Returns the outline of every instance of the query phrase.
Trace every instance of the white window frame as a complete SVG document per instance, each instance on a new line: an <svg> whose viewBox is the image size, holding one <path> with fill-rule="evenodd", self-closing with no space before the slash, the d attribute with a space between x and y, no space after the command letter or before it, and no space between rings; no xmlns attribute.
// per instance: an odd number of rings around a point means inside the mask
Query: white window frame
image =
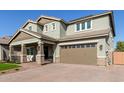
<svg viewBox="0 0 124 93"><path fill-rule="evenodd" d="M87 25L86 22L81 22L80 25L80 29L81 27L80 31L82 31L86 30L86 25ZM82 23L84 23L85 25L85 29L82 30Z"/></svg>
<svg viewBox="0 0 124 93"><path fill-rule="evenodd" d="M75 25L75 32L81 32L89 30L93 29L92 28L92 24L93 24L92 20L90 20L91 22L91 26L88 30L87 27L87 21L83 22L85 23L85 28L86 29L82 30L82 22L78 24L80 24L80 30L77 31L77 22Z"/></svg>
<svg viewBox="0 0 124 93"><path fill-rule="evenodd" d="M91 22L91 27L88 29L87 28L87 20L85 23L85 30L87 30L92 29L92 20L90 20Z"/></svg>
<svg viewBox="0 0 124 93"><path fill-rule="evenodd" d="M51 23L52 28L52 32L54 30L56 30L56 23L54 22ZM53 23L55 25L55 29L53 29Z"/></svg>
<svg viewBox="0 0 124 93"><path fill-rule="evenodd" d="M30 26L28 27L31 32L32 30L32 26ZM31 31L30 29L31 27Z"/></svg>
<svg viewBox="0 0 124 93"><path fill-rule="evenodd" d="M80 30L77 30L77 24L79 23L76 23L74 29L75 27L75 32L80 32ZM81 29L81 24L79 22L80 27Z"/></svg>
<svg viewBox="0 0 124 93"><path fill-rule="evenodd" d="M44 32L48 32L48 25L46 23L44 26ZM47 29L46 31L46 27L47 25Z"/></svg>

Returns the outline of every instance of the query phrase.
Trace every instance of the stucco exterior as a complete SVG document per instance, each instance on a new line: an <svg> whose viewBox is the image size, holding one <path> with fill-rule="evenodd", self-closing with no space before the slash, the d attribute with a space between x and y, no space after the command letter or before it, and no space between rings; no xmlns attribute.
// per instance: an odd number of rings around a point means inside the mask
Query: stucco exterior
<svg viewBox="0 0 124 93"><path fill-rule="evenodd" d="M48 27L48 31L45 31L45 27L43 30L43 34L44 34L51 37L58 39L60 38L60 22L54 21L49 23L48 23L43 26L47 25ZM56 27L53 31L51 24L52 26L52 22L53 23L57 24L55 25Z"/></svg>
<svg viewBox="0 0 124 93"><path fill-rule="evenodd" d="M24 28L24 29L28 29L29 30L30 25L32 27L32 31L38 32L37 31L37 26L38 28L37 24L32 23L28 23Z"/></svg>
<svg viewBox="0 0 124 93"><path fill-rule="evenodd" d="M92 31L99 31L105 29L109 29L110 27L109 23L110 25L109 20L109 16L102 16L104 17L95 18L91 19L92 26L91 29L85 30L78 32L76 32L76 28L74 27L76 27L76 23L74 23L68 26L67 28L66 35L73 35L81 33L80 34L86 33ZM83 21L79 22L77 23L80 23L85 22Z"/></svg>
<svg viewBox="0 0 124 93"><path fill-rule="evenodd" d="M36 44L37 56L36 58L38 62L38 64L41 63L39 64L43 63L38 61L44 61L46 57L50 55L52 58L53 62L60 62L60 58L61 54L60 52L61 50L61 46L64 45L82 44L89 43L89 44L96 43L96 48L92 50L95 51L96 51L94 55L96 54L97 58L96 57L97 62L93 62L101 65L105 65L108 61L108 59L111 59L112 62L112 59L108 57L111 54L107 54L107 51L111 52L112 54L113 48L114 28L112 27L113 23L111 23L111 12L103 14L100 15L92 16L88 19L84 20L81 19L77 21L66 22L61 19L56 18L52 17L46 17L44 16L37 19L36 22L30 22L25 25L21 30L20 28L20 32L14 36L13 37L10 41L10 44L11 46L23 45L23 47L21 46L21 52L23 56L26 55L26 56L28 55L24 54L27 44ZM88 29L81 31L77 32L76 29L76 25L77 23L81 23L87 21L87 20L91 20L91 25L90 29ZM79 49L83 51L80 52L82 52L89 49ZM24 61L24 57L22 57L21 56L22 61ZM32 29L31 29L32 31L29 30L30 25ZM55 26L53 30L53 23L55 24L54 27ZM28 30L28 32L26 33L24 32ZM46 51L49 51L47 54ZM35 33L32 32L33 30ZM66 37L67 37L69 38L63 38ZM52 47L47 47L50 46ZM22 30L24 31L21 31ZM71 37L71 40L70 38ZM45 48L47 49L44 49ZM89 50L90 52L90 49Z"/></svg>
<svg viewBox="0 0 124 93"><path fill-rule="evenodd" d="M56 48L56 53L55 57L58 59L60 58L60 46L62 45L66 45L79 44L92 43L97 43L97 59L104 59L105 61L106 55L106 46L105 37L100 37L102 38L98 38L83 40L82 40L67 42L59 43ZM101 51L99 48L101 44L103 47L103 48ZM60 60L56 60L58 61ZM100 64L99 62L98 64Z"/></svg>

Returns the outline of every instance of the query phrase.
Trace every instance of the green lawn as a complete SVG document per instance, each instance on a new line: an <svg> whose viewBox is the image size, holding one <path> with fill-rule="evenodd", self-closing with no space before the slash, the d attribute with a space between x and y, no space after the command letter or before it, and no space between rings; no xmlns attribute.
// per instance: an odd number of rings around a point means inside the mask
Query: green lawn
<svg viewBox="0 0 124 93"><path fill-rule="evenodd" d="M21 67L17 64L9 63L0 63L0 71L11 69Z"/></svg>

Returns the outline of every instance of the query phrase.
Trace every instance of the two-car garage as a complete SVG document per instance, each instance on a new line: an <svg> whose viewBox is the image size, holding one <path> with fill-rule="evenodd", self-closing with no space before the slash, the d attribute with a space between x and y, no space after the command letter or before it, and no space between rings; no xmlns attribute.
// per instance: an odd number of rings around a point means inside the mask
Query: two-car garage
<svg viewBox="0 0 124 93"><path fill-rule="evenodd" d="M96 45L98 44L94 43L87 43L85 44L80 44L66 45L62 45L60 51L60 62L63 63L78 64L94 65L98 64L97 63L97 50Z"/></svg>

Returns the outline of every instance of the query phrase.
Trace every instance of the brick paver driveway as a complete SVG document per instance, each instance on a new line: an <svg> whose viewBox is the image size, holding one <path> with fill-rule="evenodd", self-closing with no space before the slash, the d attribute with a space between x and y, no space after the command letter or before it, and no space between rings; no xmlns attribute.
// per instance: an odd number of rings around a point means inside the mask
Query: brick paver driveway
<svg viewBox="0 0 124 93"><path fill-rule="evenodd" d="M102 81L100 82L109 81L124 81L124 66L116 66L114 65L107 69L105 67L99 66L91 66L83 65L69 64L65 64L58 63L54 64L50 64L35 68L24 70L26 71L21 71L16 73L12 73L0 76L0 81L16 82L21 82L40 81L48 82L49 81L67 81L71 82L72 81L89 81L93 82Z"/></svg>

